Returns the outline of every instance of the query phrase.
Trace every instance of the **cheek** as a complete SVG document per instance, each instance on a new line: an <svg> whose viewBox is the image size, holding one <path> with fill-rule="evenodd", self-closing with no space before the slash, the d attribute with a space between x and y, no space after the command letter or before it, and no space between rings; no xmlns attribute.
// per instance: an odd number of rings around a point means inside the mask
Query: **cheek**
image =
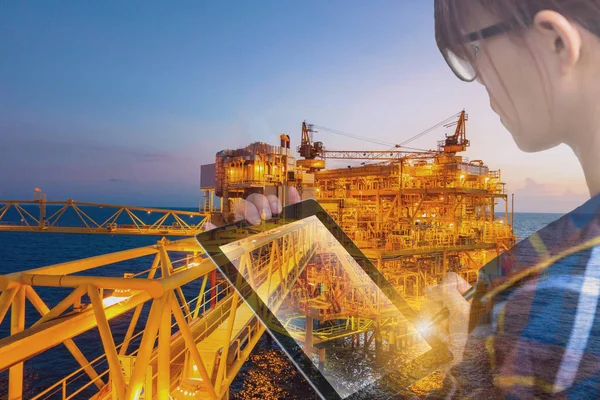
<svg viewBox="0 0 600 400"><path fill-rule="evenodd" d="M528 62L527 56L522 55L517 56L490 56L481 66L482 80L490 98L490 105L500 117L505 127L512 135L518 146L524 151L538 151L547 149L556 145L552 137L548 115L546 101L547 97L544 92L539 72L532 63Z"/></svg>

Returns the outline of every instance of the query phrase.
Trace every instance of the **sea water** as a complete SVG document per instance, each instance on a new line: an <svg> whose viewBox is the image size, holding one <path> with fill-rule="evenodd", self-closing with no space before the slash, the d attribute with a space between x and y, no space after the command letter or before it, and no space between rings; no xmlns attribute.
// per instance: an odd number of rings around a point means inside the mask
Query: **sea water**
<svg viewBox="0 0 600 400"><path fill-rule="evenodd" d="M160 237L114 235L18 233L0 232L0 275L133 248L155 244ZM276 344L270 341L264 335L231 386L230 399L315 399L315 394ZM25 398L29 398L80 367L63 346L59 345L25 363ZM559 218L562 214L514 213L514 232L521 240ZM86 272L86 275L102 274L121 277L124 271L133 272L149 268L153 258L148 257ZM75 342L90 361L104 352L96 329L75 337ZM35 288L50 308L57 304L70 290L64 289ZM111 325L116 344L122 341L129 322L127 318L117 318ZM26 327L40 317L37 311L27 302L26 313ZM7 399L7 374L6 370L0 374L0 399ZM109 215L112 211L104 209L88 209L90 216L98 221ZM8 337L10 326L10 312L0 326L0 338ZM354 363L359 367L363 354L348 352L348 358L343 363ZM71 216L62 223L75 225L79 223L76 216ZM198 294L199 283L188 288L193 297ZM60 398L58 393L48 398ZM138 330L143 322L139 321Z"/></svg>

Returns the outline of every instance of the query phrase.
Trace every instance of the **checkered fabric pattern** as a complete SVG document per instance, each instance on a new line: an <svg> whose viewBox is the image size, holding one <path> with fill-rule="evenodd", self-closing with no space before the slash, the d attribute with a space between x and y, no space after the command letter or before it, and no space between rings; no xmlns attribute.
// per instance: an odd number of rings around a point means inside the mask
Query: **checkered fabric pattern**
<svg viewBox="0 0 600 400"><path fill-rule="evenodd" d="M596 196L581 206L522 241L484 266L480 271L470 317L471 332L462 361L450 370L441 389L430 394L427 398L487 399L555 398L560 399L600 399L600 320L598 314L600 291L600 196Z"/></svg>

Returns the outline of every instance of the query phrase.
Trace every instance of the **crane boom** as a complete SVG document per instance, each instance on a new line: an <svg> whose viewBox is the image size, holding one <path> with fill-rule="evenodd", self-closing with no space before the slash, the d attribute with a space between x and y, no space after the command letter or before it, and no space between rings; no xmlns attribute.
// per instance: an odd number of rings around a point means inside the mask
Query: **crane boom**
<svg viewBox="0 0 600 400"><path fill-rule="evenodd" d="M439 152L433 151L422 152L404 151L347 151L323 150L318 156L325 159L353 159L370 160L393 161L410 158L411 159L416 159L431 158L439 155Z"/></svg>
<svg viewBox="0 0 600 400"><path fill-rule="evenodd" d="M397 161L401 159L428 159L441 156L442 154L453 155L458 152L465 151L470 143L466 138L466 126L467 116L464 109L459 114L458 121L442 126L446 127L456 126L454 134L449 136L447 134L445 140L439 141L437 150L419 151L388 150L372 151L346 150L326 150L320 141L314 142L312 135L315 132L313 124L302 123L302 131L301 144L296 149L304 159L297 162L299 166L303 167L310 171L317 171L325 168L325 159L347 159L364 160ZM418 137L434 129L431 128L417 136ZM433 127L441 127L445 121ZM399 145L395 145L396 149L403 148Z"/></svg>

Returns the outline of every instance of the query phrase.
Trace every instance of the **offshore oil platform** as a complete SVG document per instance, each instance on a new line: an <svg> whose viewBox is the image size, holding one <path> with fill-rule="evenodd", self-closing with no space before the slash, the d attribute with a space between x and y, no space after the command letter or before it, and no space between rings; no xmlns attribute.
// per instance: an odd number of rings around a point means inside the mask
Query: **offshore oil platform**
<svg viewBox="0 0 600 400"><path fill-rule="evenodd" d="M202 203L199 212L74 202L49 202L38 188L32 201L0 200L0 231L160 236L155 245L0 275L0 324L9 325L9 334L0 338L0 374L7 375L6 398L117 399L228 399L232 383L266 329L224 278L193 238L209 220L218 223L231 221L234 203L253 193L277 195L285 204L287 188L294 186L303 198L316 198L351 239L417 311L424 300L426 287L438 282L447 271L455 271L472 283L483 264L515 245L507 194L499 171L490 170L481 160L469 161L460 155L470 145L466 135L467 116L463 111L438 125L454 130L432 150L407 149L408 140L385 151L332 151L314 139L315 129L328 130L304 122L297 158L288 135L282 134L278 146L255 142L244 148L217 152L214 163L201 166ZM323 237L319 228L309 224L274 230L257 245L238 254L257 291L276 301L286 319L282 326L325 371L328 367L327 346L334 342L382 355L393 360L421 345L418 332L401 316L388 313L387 303L352 266L352 261ZM73 357L79 366L52 384L24 391L24 365L62 344L65 357ZM74 340L97 331L99 354L85 354ZM360 165L327 170L327 159L359 160ZM48 305L42 295L52 289L66 293L57 304ZM79 223L68 226L60 220L69 211L77 215ZM39 317L25 321L28 307L35 309ZM121 275L105 271L119 263ZM495 208L504 205L504 213L497 217Z"/></svg>
<svg viewBox="0 0 600 400"><path fill-rule="evenodd" d="M205 200L205 211L214 216L228 218L233 202L252 193L274 194L283 199L286 186L295 186L303 198L315 198L364 252L408 298L423 296L425 287L434 284L449 270L459 273L469 282L474 282L480 267L490 259L513 246L515 242L507 193L499 170L491 170L480 160L469 161L456 153L464 152L470 144L466 136L467 115L464 111L448 120L459 119L444 126L456 127L453 134L440 141L435 151L407 151L395 149L384 151L327 151L321 142L313 140L314 126L303 122L301 142L297 149L301 159L295 160L288 135L282 135L279 147L256 142L242 149L217 152L215 164L202 166L201 187ZM362 160L361 166L325 170L326 159ZM499 203L504 206L503 218L496 217L495 208ZM216 208L216 197L220 198L220 207Z"/></svg>

